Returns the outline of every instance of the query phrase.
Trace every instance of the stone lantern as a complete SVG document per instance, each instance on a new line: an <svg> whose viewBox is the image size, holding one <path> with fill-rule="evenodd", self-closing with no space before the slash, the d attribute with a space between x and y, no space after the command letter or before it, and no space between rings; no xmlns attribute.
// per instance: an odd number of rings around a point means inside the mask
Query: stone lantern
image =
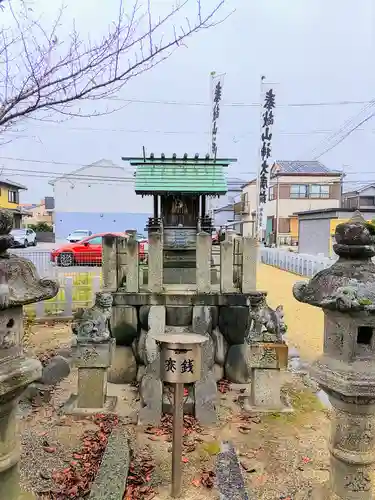
<svg viewBox="0 0 375 500"><path fill-rule="evenodd" d="M13 217L11 213L5 210L0 210L0 497L9 500L17 500L35 497L30 494L20 492L18 467L20 456L20 451L16 412L19 398L30 383L38 379L42 373L41 363L36 359L26 357L22 348L23 328L23 306L32 303L52 298L57 295L59 287L56 281L38 276L35 266L28 260L20 256L7 252L14 240L10 234L13 224Z"/></svg>
<svg viewBox="0 0 375 500"><path fill-rule="evenodd" d="M293 293L298 301L322 308L324 315L324 342L323 355L314 362L311 371L312 376L327 394L333 407L333 415L330 440L331 468L330 484L325 493L321 492L319 498L330 498L350 500L369 500L375 498L375 477L374 472L375 452L375 265L371 259L375 254L375 229L364 220L359 212L355 212L353 217L348 222L338 225L336 229L334 250L339 258L330 268L320 271L308 282L295 283Z"/></svg>

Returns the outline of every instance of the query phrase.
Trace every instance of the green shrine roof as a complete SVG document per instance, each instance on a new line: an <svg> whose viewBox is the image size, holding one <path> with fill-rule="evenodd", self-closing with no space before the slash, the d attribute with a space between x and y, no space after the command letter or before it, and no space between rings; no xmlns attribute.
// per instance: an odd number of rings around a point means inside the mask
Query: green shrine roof
<svg viewBox="0 0 375 500"><path fill-rule="evenodd" d="M123 161L129 161L131 165L136 167L135 182L135 190L137 194L173 193L174 192L221 195L227 193L227 184L224 172L224 168L237 159L216 159L207 157L199 158L197 154L192 159L186 156L179 158L175 155L171 158L167 158L163 155L159 158L155 158L152 154L149 158L133 158L123 157Z"/></svg>

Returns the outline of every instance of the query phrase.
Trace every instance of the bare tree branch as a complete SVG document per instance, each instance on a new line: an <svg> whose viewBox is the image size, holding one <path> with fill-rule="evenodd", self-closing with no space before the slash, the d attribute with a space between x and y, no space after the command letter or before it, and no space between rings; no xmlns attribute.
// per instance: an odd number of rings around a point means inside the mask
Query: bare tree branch
<svg viewBox="0 0 375 500"><path fill-rule="evenodd" d="M224 19L217 19L217 15L225 0L219 0L215 8L206 14L202 12L201 0L185 0L177 3L165 16L154 19L151 12L151 0L146 0L146 5L142 5L136 0L130 11L126 13L123 0L119 0L118 18L110 27L106 36L97 42L82 40L74 24L68 42L59 39L59 34L66 8L61 7L51 28L43 27L41 20L30 14L30 9L25 3L18 13L9 2L9 8L15 29L2 29L2 38L0 44L0 127L3 131L25 117L40 119L40 111L46 111L49 118L58 112L64 117L78 116L94 116L111 113L115 110L107 108L103 111L94 111L88 115L76 107L78 102L97 101L114 96L129 80L149 70L169 57L177 47L183 46L190 35L223 22ZM182 14L183 9L194 2L196 6L196 20L185 18L186 25L176 29L173 19ZM170 31L170 37L166 37L166 31Z"/></svg>

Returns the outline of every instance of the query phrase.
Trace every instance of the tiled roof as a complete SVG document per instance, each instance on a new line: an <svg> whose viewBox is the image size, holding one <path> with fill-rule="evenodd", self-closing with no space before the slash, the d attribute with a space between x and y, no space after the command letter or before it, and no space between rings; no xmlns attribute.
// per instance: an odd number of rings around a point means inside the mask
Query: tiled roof
<svg viewBox="0 0 375 500"><path fill-rule="evenodd" d="M276 173L283 174L281 173L288 174L342 174L339 171L330 169L318 161L315 160L311 161L276 161L275 164L278 168Z"/></svg>
<svg viewBox="0 0 375 500"><path fill-rule="evenodd" d="M192 164L180 165L146 164L137 165L135 181L135 189L136 193L178 192L189 193L225 194L227 191L227 184L224 173L224 167L220 165L198 165Z"/></svg>

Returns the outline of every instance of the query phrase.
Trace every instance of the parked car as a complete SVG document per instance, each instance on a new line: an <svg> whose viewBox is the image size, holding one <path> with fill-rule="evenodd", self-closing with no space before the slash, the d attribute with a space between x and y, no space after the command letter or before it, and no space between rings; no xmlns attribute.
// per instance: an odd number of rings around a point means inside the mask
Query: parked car
<svg viewBox="0 0 375 500"><path fill-rule="evenodd" d="M212 245L219 245L220 243L219 239L219 235L218 231L213 231L212 234Z"/></svg>
<svg viewBox="0 0 375 500"><path fill-rule="evenodd" d="M126 233L119 233L112 232L108 233L98 233L77 242L64 245L51 251L51 261L60 266L67 267L77 265L102 265L102 240L105 235L122 236L127 236ZM145 245L140 241L139 250L140 261L145 259Z"/></svg>
<svg viewBox="0 0 375 500"><path fill-rule="evenodd" d="M13 238L14 242L13 243L13 247L21 247L26 248L29 246L36 246L37 243L36 238L36 234L32 229L26 228L24 229L13 229L10 233Z"/></svg>
<svg viewBox="0 0 375 500"><path fill-rule="evenodd" d="M92 232L88 230L76 230L69 234L69 235L66 239L70 242L72 243L80 241L87 237L91 236L92 234Z"/></svg>

